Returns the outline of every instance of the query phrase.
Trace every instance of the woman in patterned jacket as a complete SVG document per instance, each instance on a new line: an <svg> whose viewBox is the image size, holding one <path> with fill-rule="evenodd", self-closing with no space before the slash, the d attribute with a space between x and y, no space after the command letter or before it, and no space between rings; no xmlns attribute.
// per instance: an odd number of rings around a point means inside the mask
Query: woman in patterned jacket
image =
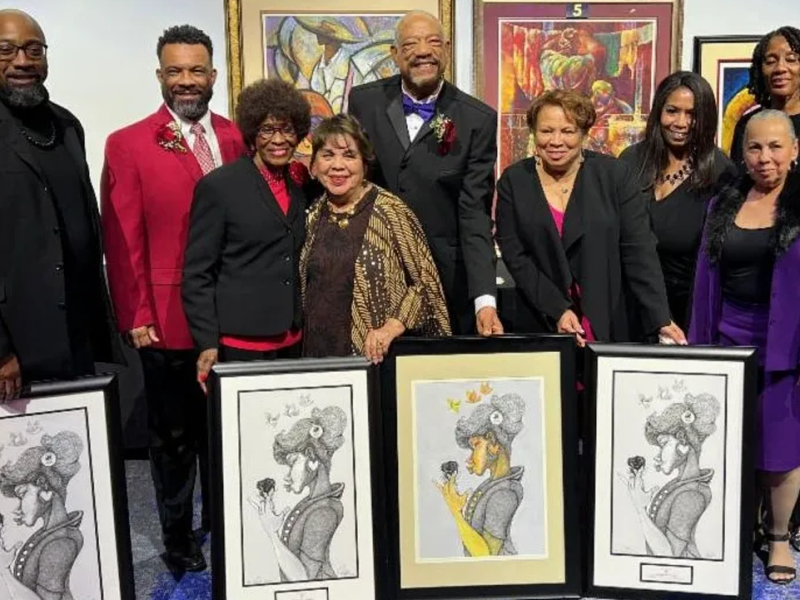
<svg viewBox="0 0 800 600"><path fill-rule="evenodd" d="M375 158L371 146L354 117L342 114L322 122L313 134L311 172L327 191L309 210L306 241L300 257L300 276L304 310L303 356L312 357L362 355L377 363L382 360L393 340L407 331L424 336L446 336L451 332L442 286L426 239L418 219L404 201L366 180L367 166Z"/></svg>

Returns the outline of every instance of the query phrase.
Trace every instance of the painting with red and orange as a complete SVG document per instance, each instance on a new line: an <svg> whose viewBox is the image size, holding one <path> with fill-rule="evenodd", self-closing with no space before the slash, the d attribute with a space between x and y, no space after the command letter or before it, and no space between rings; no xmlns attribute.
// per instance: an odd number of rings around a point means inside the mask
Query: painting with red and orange
<svg viewBox="0 0 800 600"><path fill-rule="evenodd" d="M591 99L598 117L587 137L586 149L615 155L642 138L654 88L655 39L656 21L649 19L632 21L610 20L587 20L579 22L566 20L517 18L499 20L499 68L496 105L500 116L499 172L513 163L532 154L533 140L527 128L525 115L532 101L544 92L553 89L573 90Z"/></svg>

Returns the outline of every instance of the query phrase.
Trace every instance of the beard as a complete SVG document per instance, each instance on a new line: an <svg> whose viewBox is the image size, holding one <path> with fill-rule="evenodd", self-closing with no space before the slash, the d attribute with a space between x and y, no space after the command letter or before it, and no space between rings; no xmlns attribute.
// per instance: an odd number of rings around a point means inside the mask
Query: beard
<svg viewBox="0 0 800 600"><path fill-rule="evenodd" d="M18 87L5 84L0 85L0 100L10 107L15 108L33 108L42 104L49 100L49 94L43 83L40 81L29 85Z"/></svg>
<svg viewBox="0 0 800 600"><path fill-rule="evenodd" d="M193 86L187 87L175 87L181 91L189 91L201 94L197 100L183 100L175 95L172 89L162 85L162 95L167 105L180 117L188 121L196 121L203 117L208 110L210 101L213 95L213 91L211 87L204 90Z"/></svg>

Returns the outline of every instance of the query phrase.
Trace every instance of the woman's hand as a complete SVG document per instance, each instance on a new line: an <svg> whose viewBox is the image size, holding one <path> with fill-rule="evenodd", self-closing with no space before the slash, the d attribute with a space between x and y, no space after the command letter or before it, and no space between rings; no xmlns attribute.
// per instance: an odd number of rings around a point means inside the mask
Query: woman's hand
<svg viewBox="0 0 800 600"><path fill-rule="evenodd" d="M672 320L669 325L660 328L659 333L659 342L663 344L668 344L687 345L687 341L684 332Z"/></svg>
<svg viewBox="0 0 800 600"><path fill-rule="evenodd" d="M218 349L214 348L209 348L201 352L197 361L197 380L205 395L208 393L206 382L208 378L211 369L218 361Z"/></svg>
<svg viewBox="0 0 800 600"><path fill-rule="evenodd" d="M441 494L448 508L453 515L463 515L463 510L466 505L469 494L467 492L463 493L459 493L456 484L455 477L449 477L445 483L434 482Z"/></svg>
<svg viewBox="0 0 800 600"><path fill-rule="evenodd" d="M576 336L576 340L579 347L585 347L585 332L581 325L580 320L572 310L568 309L562 315L558 321L557 326L557 332L560 333L572 334Z"/></svg>
<svg viewBox="0 0 800 600"><path fill-rule="evenodd" d="M276 513L272 502L262 501L258 501L250 497L248 501L255 510L258 516L262 526L265 532L270 535L278 535L283 524L283 522L290 509L286 507L280 513Z"/></svg>
<svg viewBox="0 0 800 600"><path fill-rule="evenodd" d="M11 550L7 550L0 544L0 570L4 572L8 571L14 563L17 554L23 544L22 542L17 542Z"/></svg>
<svg viewBox="0 0 800 600"><path fill-rule="evenodd" d="M386 322L381 328L369 331L366 338L364 348L364 355L374 364L379 364L383 359L387 352L392 341L405 332L405 326L398 319L390 318Z"/></svg>
<svg viewBox="0 0 800 600"><path fill-rule="evenodd" d="M645 490L644 485L642 471L638 471L635 475L631 474L625 475L618 473L619 478L628 491L632 502L637 512L641 513L646 511L654 495L658 490L658 485L649 490Z"/></svg>

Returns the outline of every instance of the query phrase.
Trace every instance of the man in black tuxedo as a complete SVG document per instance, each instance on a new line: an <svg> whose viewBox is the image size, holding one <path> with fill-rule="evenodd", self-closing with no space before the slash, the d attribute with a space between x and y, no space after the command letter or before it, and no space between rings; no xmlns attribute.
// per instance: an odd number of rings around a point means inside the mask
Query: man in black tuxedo
<svg viewBox="0 0 800 600"><path fill-rule="evenodd" d="M445 81L443 75L449 61L450 41L445 39L441 23L431 14L412 10L399 21L391 53L401 74L353 88L348 99L348 111L358 119L374 146L378 164L370 179L404 199L417 215L426 233L439 271L447 301L454 334L478 333L487 336L503 333L496 309L495 256L491 230L491 208L494 192L494 167L497 153L496 140L497 116L494 110Z"/></svg>
<svg viewBox="0 0 800 600"><path fill-rule="evenodd" d="M0 403L18 397L24 382L45 379L62 379L94 373L94 362L123 362L103 275L98 209L86 164L83 129L73 114L51 102L44 84L47 74L47 46L41 27L28 15L18 10L0 10Z"/></svg>

